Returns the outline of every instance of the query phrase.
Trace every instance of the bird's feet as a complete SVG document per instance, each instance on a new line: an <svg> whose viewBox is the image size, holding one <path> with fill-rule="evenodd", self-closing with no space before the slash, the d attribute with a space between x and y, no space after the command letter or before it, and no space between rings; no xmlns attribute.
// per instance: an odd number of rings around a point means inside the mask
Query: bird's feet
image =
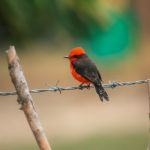
<svg viewBox="0 0 150 150"><path fill-rule="evenodd" d="M90 89L90 84L87 84L87 86L84 86L84 83L83 83L79 85L79 89L82 90L85 88Z"/></svg>
<svg viewBox="0 0 150 150"><path fill-rule="evenodd" d="M90 89L90 84L91 83L87 84L87 89L91 90Z"/></svg>
<svg viewBox="0 0 150 150"><path fill-rule="evenodd" d="M83 90L84 86L83 88L84 83L82 83L79 85L79 89L82 90Z"/></svg>

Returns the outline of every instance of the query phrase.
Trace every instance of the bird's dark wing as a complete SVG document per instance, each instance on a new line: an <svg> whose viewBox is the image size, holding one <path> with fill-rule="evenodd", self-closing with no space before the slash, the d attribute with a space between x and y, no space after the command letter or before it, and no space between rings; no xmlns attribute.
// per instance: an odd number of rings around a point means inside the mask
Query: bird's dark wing
<svg viewBox="0 0 150 150"><path fill-rule="evenodd" d="M82 75L82 76L92 82L92 83L99 84L102 79L100 74L95 64L89 59L87 55L83 56L85 57L80 58L75 61L72 62L72 64L78 74Z"/></svg>

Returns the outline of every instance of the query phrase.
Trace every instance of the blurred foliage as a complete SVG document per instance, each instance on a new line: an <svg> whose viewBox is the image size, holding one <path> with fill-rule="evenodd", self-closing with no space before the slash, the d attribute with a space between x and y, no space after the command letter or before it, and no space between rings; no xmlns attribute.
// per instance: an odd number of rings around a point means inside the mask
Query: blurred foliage
<svg viewBox="0 0 150 150"><path fill-rule="evenodd" d="M110 22L113 22L115 15L110 16L109 14L115 10L117 13L120 11L116 11L116 8L107 8L103 3L105 2L98 3L98 0L93 1L91 0L61 0L63 1L55 0L25 0L27 1L19 0L7 0L1 1L0 10L0 18L1 32L3 29L3 35L10 36L15 39L20 40L24 40L27 38L31 38L39 36L42 34L46 34L51 36L60 29L65 29L71 36L78 37L88 37L92 34L94 34L97 30L103 30L109 26ZM129 16L133 16L131 13ZM96 31L93 31L94 28Z"/></svg>
<svg viewBox="0 0 150 150"><path fill-rule="evenodd" d="M136 15L133 7L131 7L130 1L118 0L120 1L110 0L112 1L104 0L81 0L43 0L25 0L27 1L19 0L7 0L1 1L0 10L0 43L6 42L7 44L17 42L17 45L22 42L26 42L34 40L47 40L57 45L61 42L68 38L73 40L72 46L81 46L102 60L108 58L108 60L113 60L112 62L117 58L121 58L133 49L137 39L137 31L138 23Z"/></svg>
<svg viewBox="0 0 150 150"><path fill-rule="evenodd" d="M1 29L0 27L1 32L1 36L10 37L14 40L20 41L25 40L29 38L33 38L43 36L47 36L51 37L56 36L57 32L61 30L66 29L68 33L69 34L73 36L82 34L85 35L86 33L86 24L88 24L88 22L91 22L92 18L89 14L91 5L90 4L94 3L90 0L86 1L78 1L80 0L75 1L63 0L64 1L52 0L25 0L27 1L17 0L12 1L10 0L6 0L1 2L0 9L0 23ZM78 6L82 6L83 4L86 8L84 10L79 8ZM82 18L85 17L84 19Z"/></svg>

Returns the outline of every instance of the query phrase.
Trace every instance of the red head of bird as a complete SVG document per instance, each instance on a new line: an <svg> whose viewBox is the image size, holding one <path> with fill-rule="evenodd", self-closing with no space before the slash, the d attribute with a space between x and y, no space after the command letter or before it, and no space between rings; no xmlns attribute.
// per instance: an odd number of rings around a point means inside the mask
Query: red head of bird
<svg viewBox="0 0 150 150"><path fill-rule="evenodd" d="M86 53L83 48L79 47L78 47L71 49L71 50L68 55L69 56L65 56L65 58L69 58L70 62L71 62L77 59L77 56L83 55L86 54Z"/></svg>

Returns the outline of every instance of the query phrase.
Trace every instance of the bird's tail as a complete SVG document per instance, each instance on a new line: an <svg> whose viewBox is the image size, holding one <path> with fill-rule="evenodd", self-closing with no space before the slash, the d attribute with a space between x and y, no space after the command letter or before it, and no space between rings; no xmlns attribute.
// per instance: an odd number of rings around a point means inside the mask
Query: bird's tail
<svg viewBox="0 0 150 150"><path fill-rule="evenodd" d="M101 84L94 84L94 86L98 95L99 95L101 101L103 101L103 99L107 100L108 102L109 98L108 95L105 90L102 86Z"/></svg>

